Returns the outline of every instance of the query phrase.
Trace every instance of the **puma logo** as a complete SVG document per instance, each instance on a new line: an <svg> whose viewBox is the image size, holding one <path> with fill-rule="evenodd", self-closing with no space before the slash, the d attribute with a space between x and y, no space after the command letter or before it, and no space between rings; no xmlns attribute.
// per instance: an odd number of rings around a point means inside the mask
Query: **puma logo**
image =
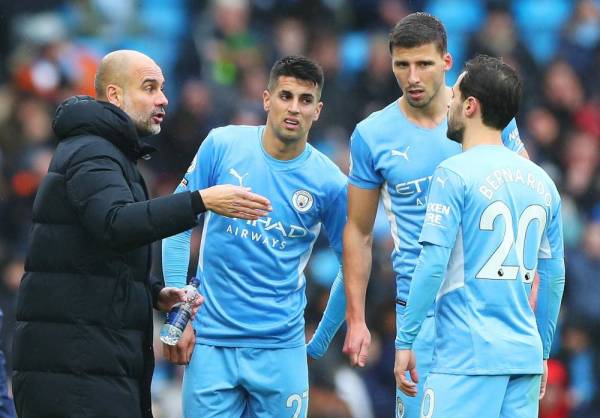
<svg viewBox="0 0 600 418"><path fill-rule="evenodd" d="M232 167L229 171L229 175L230 174L236 178L239 182L239 186L242 186L243 188L243 181L244 177L248 175L248 173L241 175L233 168Z"/></svg>
<svg viewBox="0 0 600 418"><path fill-rule="evenodd" d="M409 161L408 152L410 146L407 146L405 150L405 151L402 152L394 149L391 150L391 155L394 156L398 156L402 157L407 161Z"/></svg>

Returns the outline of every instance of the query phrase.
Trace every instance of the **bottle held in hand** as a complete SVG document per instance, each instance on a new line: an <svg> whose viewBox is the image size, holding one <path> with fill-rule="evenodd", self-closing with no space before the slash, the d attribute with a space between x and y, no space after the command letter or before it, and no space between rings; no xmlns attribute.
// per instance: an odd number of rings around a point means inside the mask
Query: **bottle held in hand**
<svg viewBox="0 0 600 418"><path fill-rule="evenodd" d="M164 343L172 346L176 345L181 337L186 326L190 318L192 311L192 302L198 295L197 289L199 282L197 278L192 278L189 284L184 287L186 294L186 301L175 304L168 313L165 323L162 326L160 332L160 340Z"/></svg>

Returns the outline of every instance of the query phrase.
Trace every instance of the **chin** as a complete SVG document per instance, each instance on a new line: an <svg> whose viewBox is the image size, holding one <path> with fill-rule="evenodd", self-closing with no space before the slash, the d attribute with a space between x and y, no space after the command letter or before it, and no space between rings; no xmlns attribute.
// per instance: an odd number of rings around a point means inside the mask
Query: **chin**
<svg viewBox="0 0 600 418"><path fill-rule="evenodd" d="M460 144L464 143L463 142L463 137L464 131L458 130L448 130L446 134L447 137L451 140Z"/></svg>
<svg viewBox="0 0 600 418"><path fill-rule="evenodd" d="M142 137L150 136L159 134L161 131L161 126L159 125L153 125L155 124L147 126L139 127L137 128L138 134L141 138Z"/></svg>

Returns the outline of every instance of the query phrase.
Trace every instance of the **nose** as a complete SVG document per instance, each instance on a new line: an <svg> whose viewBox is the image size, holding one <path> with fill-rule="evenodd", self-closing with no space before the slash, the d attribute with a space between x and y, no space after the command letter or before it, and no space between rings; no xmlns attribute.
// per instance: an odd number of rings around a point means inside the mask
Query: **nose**
<svg viewBox="0 0 600 418"><path fill-rule="evenodd" d="M299 100L295 98L292 100L290 100L290 104L289 105L288 110L290 113L295 114L299 113Z"/></svg>
<svg viewBox="0 0 600 418"><path fill-rule="evenodd" d="M156 105L162 107L166 107L168 104L168 100L164 92L165 91L160 90L156 101Z"/></svg>
<svg viewBox="0 0 600 418"><path fill-rule="evenodd" d="M418 70L416 66L411 65L409 68L408 80L409 84L413 85L414 84L418 84L420 81Z"/></svg>

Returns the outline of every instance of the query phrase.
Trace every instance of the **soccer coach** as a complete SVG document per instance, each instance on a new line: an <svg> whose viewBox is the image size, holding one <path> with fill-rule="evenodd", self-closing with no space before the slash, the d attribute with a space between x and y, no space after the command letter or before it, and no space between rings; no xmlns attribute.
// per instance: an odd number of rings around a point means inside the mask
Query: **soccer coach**
<svg viewBox="0 0 600 418"><path fill-rule="evenodd" d="M139 52L122 50L109 53L100 63L95 83L96 99L81 96L68 99L57 110L53 126L59 142L47 174L39 188L34 204L30 247L18 296L13 387L16 409L20 418L77 418L151 418L150 384L154 365L152 346L152 306L165 311L184 297L182 291L150 279L150 246L152 242L188 229L196 224L198 214L207 210L242 219L256 219L270 211L268 200L241 187L228 185L151 199L136 162L151 151L139 138L159 133L168 101L163 92L164 78L161 70L153 60Z"/></svg>

